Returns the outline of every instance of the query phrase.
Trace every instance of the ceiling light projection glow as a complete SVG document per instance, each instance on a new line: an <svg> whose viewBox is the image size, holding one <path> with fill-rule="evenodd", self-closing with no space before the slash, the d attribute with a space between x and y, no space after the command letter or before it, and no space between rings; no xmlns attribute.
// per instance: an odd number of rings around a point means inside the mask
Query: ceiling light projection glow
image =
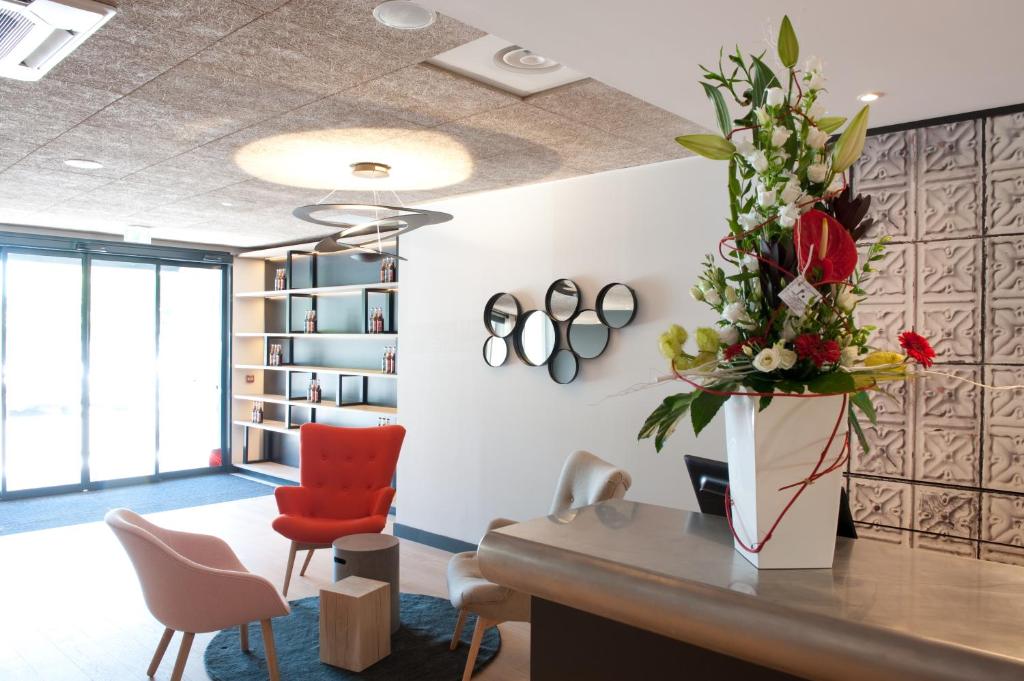
<svg viewBox="0 0 1024 681"><path fill-rule="evenodd" d="M458 184L470 177L473 169L472 158L464 146L447 135L433 131L416 131L380 128L347 128L284 134L258 140L239 149L234 156L235 164L245 172L259 179L287 186L325 190L376 191L405 191L426 190ZM390 166L388 176L371 178L354 176L352 164L365 163L368 158Z"/></svg>

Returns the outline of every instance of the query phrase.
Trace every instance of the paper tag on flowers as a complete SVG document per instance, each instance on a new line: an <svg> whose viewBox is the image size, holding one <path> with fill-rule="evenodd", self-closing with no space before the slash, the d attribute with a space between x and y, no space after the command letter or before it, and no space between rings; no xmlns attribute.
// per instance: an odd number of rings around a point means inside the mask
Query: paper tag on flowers
<svg viewBox="0 0 1024 681"><path fill-rule="evenodd" d="M799 275L792 280L779 294L780 299L796 316L802 316L810 303L821 298L820 292L805 279L803 275Z"/></svg>

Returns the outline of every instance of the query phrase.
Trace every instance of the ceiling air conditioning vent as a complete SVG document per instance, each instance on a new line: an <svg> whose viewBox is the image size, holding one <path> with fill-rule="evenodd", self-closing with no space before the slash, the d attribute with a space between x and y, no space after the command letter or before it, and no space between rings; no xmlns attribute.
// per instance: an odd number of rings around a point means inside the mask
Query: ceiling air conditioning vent
<svg viewBox="0 0 1024 681"><path fill-rule="evenodd" d="M0 77L29 81L38 80L75 49L117 12L114 8L91 0L0 0Z"/></svg>

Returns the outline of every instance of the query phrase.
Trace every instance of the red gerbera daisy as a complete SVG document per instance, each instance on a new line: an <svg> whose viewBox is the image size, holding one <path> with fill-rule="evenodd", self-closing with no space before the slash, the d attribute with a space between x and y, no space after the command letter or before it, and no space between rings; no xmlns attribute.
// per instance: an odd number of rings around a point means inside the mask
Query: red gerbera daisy
<svg viewBox="0 0 1024 681"><path fill-rule="evenodd" d="M934 350L927 339L913 331L906 331L899 335L899 342L906 354L926 368L931 367L936 354Z"/></svg>
<svg viewBox="0 0 1024 681"><path fill-rule="evenodd" d="M825 340L816 334L807 333L796 337L793 342L795 350L800 359L809 359L819 368L825 364L833 364L839 361L841 352L838 343L834 340Z"/></svg>

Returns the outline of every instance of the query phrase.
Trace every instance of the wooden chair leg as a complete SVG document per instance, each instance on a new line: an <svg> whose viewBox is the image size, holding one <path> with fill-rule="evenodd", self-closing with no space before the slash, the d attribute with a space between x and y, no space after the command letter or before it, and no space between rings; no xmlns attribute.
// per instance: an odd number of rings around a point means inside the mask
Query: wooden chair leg
<svg viewBox="0 0 1024 681"><path fill-rule="evenodd" d="M300 576L305 576L306 571L309 565L314 553L315 549L309 549L309 550L302 567L300 571Z"/></svg>
<svg viewBox="0 0 1024 681"><path fill-rule="evenodd" d="M173 670L171 677L171 681L181 681L183 675L187 660L194 638L194 633L184 633Z"/></svg>
<svg viewBox="0 0 1024 681"><path fill-rule="evenodd" d="M476 660L485 630L495 624L482 617L478 616L473 634L471 646L468 654L467 661L463 676L463 681L470 681L472 676Z"/></svg>
<svg viewBox="0 0 1024 681"><path fill-rule="evenodd" d="M297 549L297 545L294 541L290 543L289 555L283 589L283 595L287 596L290 580L294 565Z"/></svg>
<svg viewBox="0 0 1024 681"><path fill-rule="evenodd" d="M450 645L450 650L454 651L458 646L467 615L466 609L460 609Z"/></svg>
<svg viewBox="0 0 1024 681"><path fill-rule="evenodd" d="M242 652L249 652L250 650L248 632L248 623L244 623L240 625L240 644Z"/></svg>
<svg viewBox="0 0 1024 681"><path fill-rule="evenodd" d="M174 632L171 628L166 628L163 633L157 648L147 671L147 677L154 677L165 653L168 647Z"/></svg>
<svg viewBox="0 0 1024 681"><path fill-rule="evenodd" d="M273 635L271 619L261 620L261 627L270 681L280 681L277 658Z"/></svg>

